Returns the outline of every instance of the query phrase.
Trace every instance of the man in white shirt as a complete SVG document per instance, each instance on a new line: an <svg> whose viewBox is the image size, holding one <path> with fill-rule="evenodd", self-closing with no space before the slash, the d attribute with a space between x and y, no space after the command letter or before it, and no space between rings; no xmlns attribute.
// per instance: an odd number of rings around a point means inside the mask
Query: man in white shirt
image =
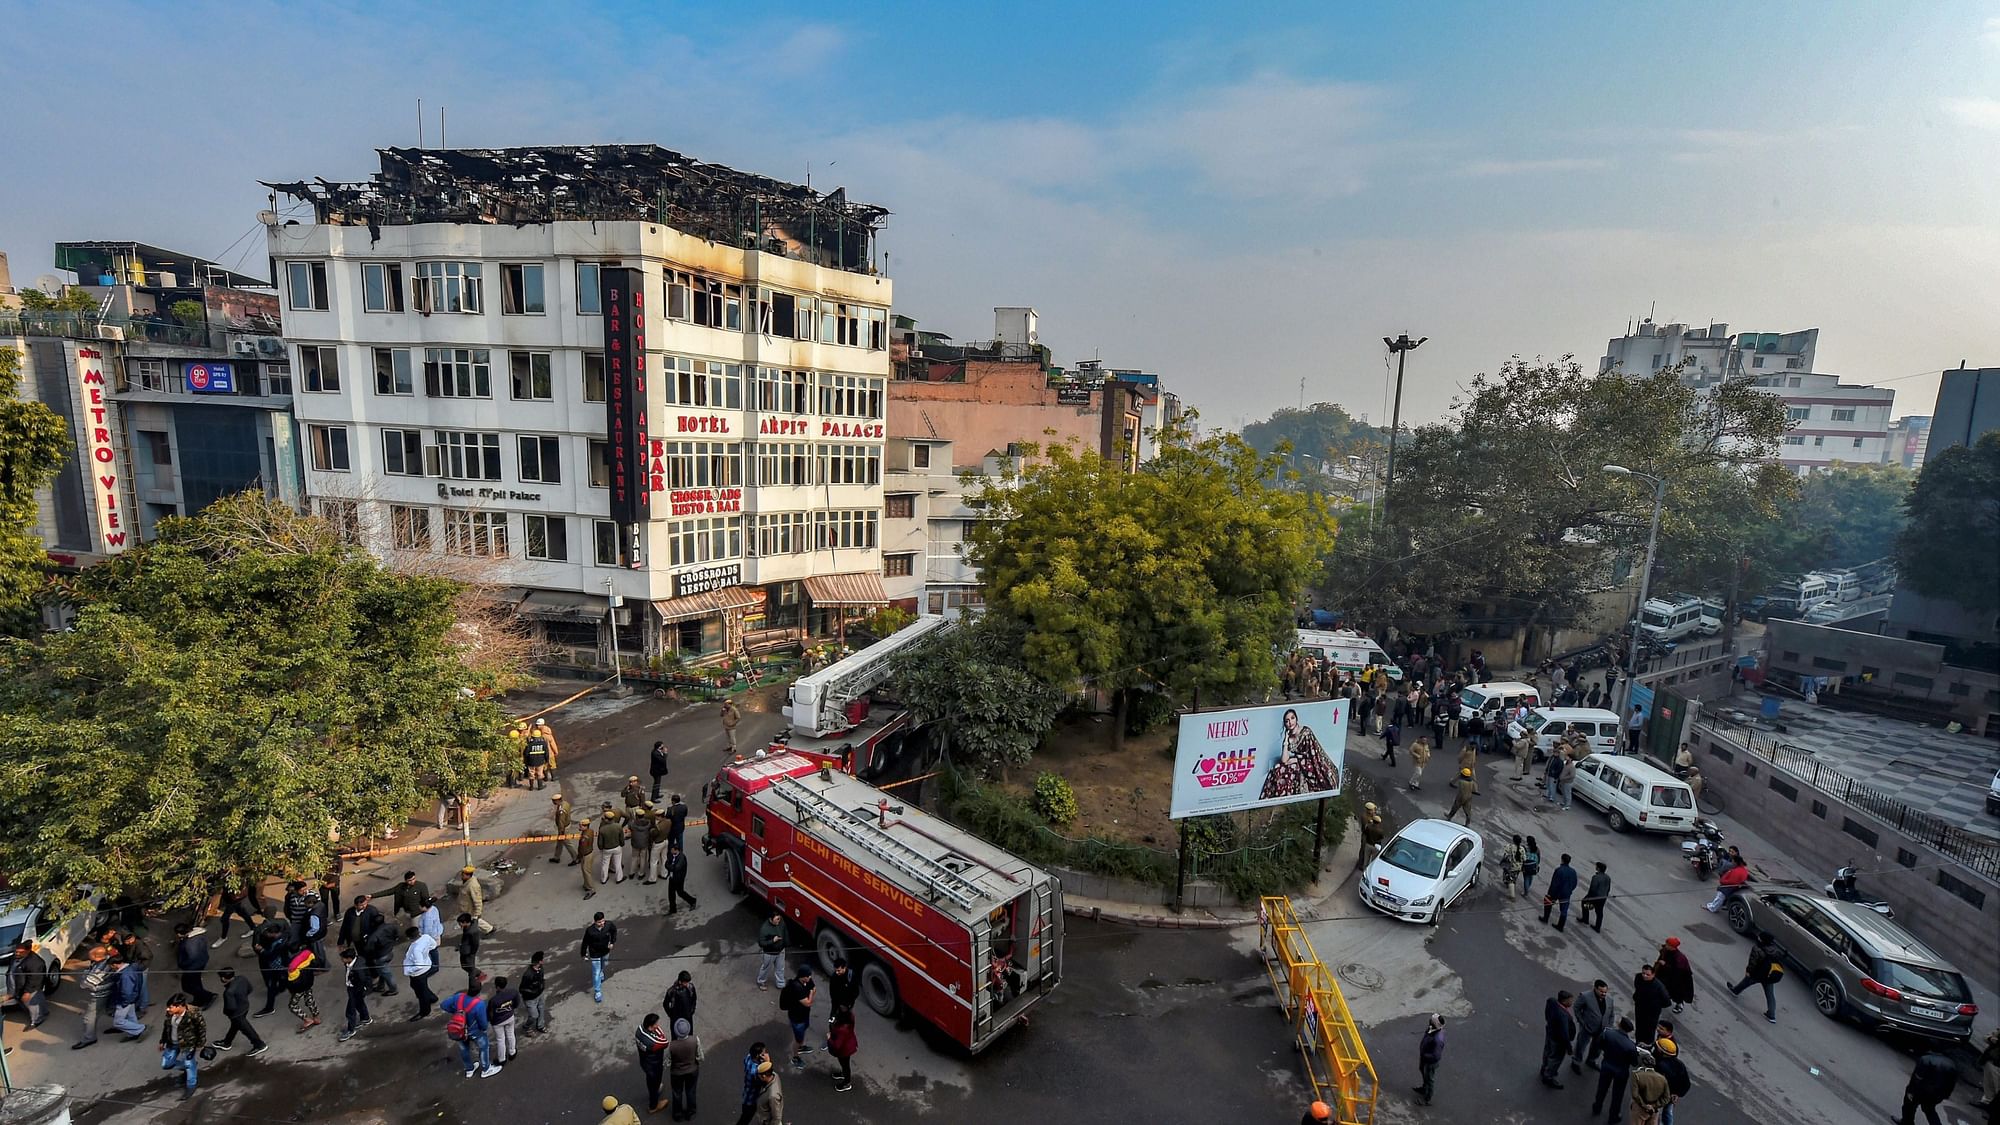
<svg viewBox="0 0 2000 1125"><path fill-rule="evenodd" d="M413 925L405 932L410 941L403 963L403 970L419 1003L418 1012L410 1018L410 1022L422 1021L439 1001L429 984L429 979L439 971L436 961L437 938ZM429 912L434 916L436 912L434 906Z"/></svg>

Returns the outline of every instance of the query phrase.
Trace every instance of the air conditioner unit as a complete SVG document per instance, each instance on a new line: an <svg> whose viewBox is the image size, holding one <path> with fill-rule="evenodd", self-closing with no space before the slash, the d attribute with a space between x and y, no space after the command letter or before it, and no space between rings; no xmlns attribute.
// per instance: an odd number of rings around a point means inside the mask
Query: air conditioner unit
<svg viewBox="0 0 2000 1125"><path fill-rule="evenodd" d="M125 339L125 329L121 326L99 324L97 328L97 338L104 340L121 341Z"/></svg>
<svg viewBox="0 0 2000 1125"><path fill-rule="evenodd" d="M238 339L233 342L233 353L240 356L253 356L257 354L257 346L252 340Z"/></svg>

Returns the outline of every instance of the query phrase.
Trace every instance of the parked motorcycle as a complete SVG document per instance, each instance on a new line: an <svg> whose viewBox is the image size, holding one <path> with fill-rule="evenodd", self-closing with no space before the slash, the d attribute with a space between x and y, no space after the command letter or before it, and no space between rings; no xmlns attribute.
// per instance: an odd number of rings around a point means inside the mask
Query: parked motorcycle
<svg viewBox="0 0 2000 1125"><path fill-rule="evenodd" d="M1858 875L1857 869L1851 865L1840 867L1835 873L1831 882L1823 888L1829 897L1842 901L1855 903L1890 918L1895 917L1892 906L1883 900L1861 897L1856 887Z"/></svg>
<svg viewBox="0 0 2000 1125"><path fill-rule="evenodd" d="M1715 822L1697 817L1692 835L1682 840L1681 847L1683 857L1700 879L1706 880L1715 872L1724 853L1723 844L1724 835Z"/></svg>

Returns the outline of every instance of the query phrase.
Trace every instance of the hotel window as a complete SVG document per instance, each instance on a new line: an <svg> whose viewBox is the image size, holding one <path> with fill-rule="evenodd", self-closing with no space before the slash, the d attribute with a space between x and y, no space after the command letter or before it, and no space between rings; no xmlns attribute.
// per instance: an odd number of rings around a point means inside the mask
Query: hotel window
<svg viewBox="0 0 2000 1125"><path fill-rule="evenodd" d="M810 512L784 512L756 516L756 537L754 545L757 556L767 556L807 553L811 549Z"/></svg>
<svg viewBox="0 0 2000 1125"><path fill-rule="evenodd" d="M824 511L816 513L816 547L820 549L864 549L876 546L879 513L873 509Z"/></svg>
<svg viewBox="0 0 2000 1125"><path fill-rule="evenodd" d="M742 522L738 517L716 517L698 520L679 521L669 525L670 565L676 566L727 560L742 557Z"/></svg>
<svg viewBox="0 0 2000 1125"><path fill-rule="evenodd" d="M483 311L483 282L481 264L476 262L434 261L417 263L414 291L416 311L428 313L479 313Z"/></svg>
<svg viewBox="0 0 2000 1125"><path fill-rule="evenodd" d="M820 392L820 413L832 416L878 419L883 417L882 380L870 377L822 372L818 375Z"/></svg>
<svg viewBox="0 0 2000 1125"><path fill-rule="evenodd" d="M576 266L577 288L576 310L579 315L601 315L601 288L599 264L591 262L579 262Z"/></svg>
<svg viewBox="0 0 2000 1125"><path fill-rule="evenodd" d="M1853 408L1836 408L1831 411L1831 420L1836 422L1847 421L1855 421L1857 411Z"/></svg>
<svg viewBox="0 0 2000 1125"><path fill-rule="evenodd" d="M723 284L721 301L722 319L720 327L730 331L743 331L743 285L733 284Z"/></svg>
<svg viewBox="0 0 2000 1125"><path fill-rule="evenodd" d="M664 270L662 276L665 295L665 317L671 320L688 321L692 319L693 276L685 271Z"/></svg>
<svg viewBox="0 0 2000 1125"><path fill-rule="evenodd" d="M860 346L862 342L862 321L860 307L836 302L830 306L829 317L834 320L836 326L834 343L849 346Z"/></svg>
<svg viewBox="0 0 2000 1125"><path fill-rule="evenodd" d="M556 437L524 435L518 438L519 468L519 479L524 482L534 482L552 484L561 483L560 462L561 439Z"/></svg>
<svg viewBox="0 0 2000 1125"><path fill-rule="evenodd" d="M866 308L862 310L866 326L866 347L876 351L885 350L887 346L887 332L888 310L879 308Z"/></svg>
<svg viewBox="0 0 2000 1125"><path fill-rule="evenodd" d="M608 455L608 441L600 439L590 439L587 448L588 472L588 483L590 487L609 488L610 474Z"/></svg>
<svg viewBox="0 0 2000 1125"><path fill-rule="evenodd" d="M1788 421L1800 421L1807 420L1810 416L1812 409L1808 406L1787 407L1786 416Z"/></svg>
<svg viewBox="0 0 2000 1125"><path fill-rule="evenodd" d="M602 353L587 352L582 355L582 397L585 402L606 402L606 387Z"/></svg>
<svg viewBox="0 0 2000 1125"><path fill-rule="evenodd" d="M310 392L336 393L341 390L338 349L333 346L307 346L300 347L300 360L305 372L305 389Z"/></svg>
<svg viewBox="0 0 2000 1125"><path fill-rule="evenodd" d="M322 262L290 262L287 266L289 305L293 310L326 310L328 306L326 264Z"/></svg>
<svg viewBox="0 0 2000 1125"><path fill-rule="evenodd" d="M446 549L449 553L472 556L504 556L508 554L508 531L506 514L501 512L469 511L460 509L445 509Z"/></svg>
<svg viewBox="0 0 2000 1125"><path fill-rule="evenodd" d="M364 311L378 313L404 311L402 272L400 264L392 263L362 263L364 301Z"/></svg>
<svg viewBox="0 0 2000 1125"><path fill-rule="evenodd" d="M502 479L498 433L438 431L435 436L440 449L441 475L451 479L498 481Z"/></svg>
<svg viewBox="0 0 2000 1125"><path fill-rule="evenodd" d="M544 281L543 266L539 264L505 264L501 267L503 284L503 315L538 315L545 313Z"/></svg>
<svg viewBox="0 0 2000 1125"><path fill-rule="evenodd" d="M888 519L914 519L914 496L907 494L902 495L892 495L885 497L884 517Z"/></svg>
<svg viewBox="0 0 2000 1125"><path fill-rule="evenodd" d="M420 430L385 428L382 433L384 473L390 475L417 476L424 475L424 465Z"/></svg>
<svg viewBox="0 0 2000 1125"><path fill-rule="evenodd" d="M137 388L152 391L162 391L167 389L167 377L166 362L161 359L142 359L134 361L132 368L132 382Z"/></svg>
<svg viewBox="0 0 2000 1125"><path fill-rule="evenodd" d="M758 464L757 484L761 486L776 485L804 485L810 483L809 471L811 446L801 443L761 443L752 447Z"/></svg>
<svg viewBox="0 0 2000 1125"><path fill-rule="evenodd" d="M617 526L614 522L605 520L594 520L593 525L593 561L600 566L620 566L619 551L619 539Z"/></svg>
<svg viewBox="0 0 2000 1125"><path fill-rule="evenodd" d="M755 408L761 411L797 414L811 413L810 376L809 371L762 367L754 369L755 391Z"/></svg>
<svg viewBox="0 0 2000 1125"><path fill-rule="evenodd" d="M423 507L392 504L390 510L392 541L393 547L398 550L427 551L432 548L430 509Z"/></svg>
<svg viewBox="0 0 2000 1125"><path fill-rule="evenodd" d="M377 394L386 396L411 395L415 392L411 349L405 348L377 348L372 349L375 377L375 389Z"/></svg>
<svg viewBox="0 0 2000 1125"><path fill-rule="evenodd" d="M809 297L792 298L795 310L795 338L804 341L814 341L817 337L817 328L819 321L817 300Z"/></svg>
<svg viewBox="0 0 2000 1125"><path fill-rule="evenodd" d="M883 573L885 577L913 577L915 555L908 553L884 555Z"/></svg>
<svg viewBox="0 0 2000 1125"><path fill-rule="evenodd" d="M742 365L664 355L661 360L665 399L670 404L707 407L714 409L740 409L742 405Z"/></svg>
<svg viewBox="0 0 2000 1125"><path fill-rule="evenodd" d="M1788 436L1783 439L1783 444L1787 446L1802 446L1805 439L1801 436Z"/></svg>
<svg viewBox="0 0 2000 1125"><path fill-rule="evenodd" d="M492 398L489 349L447 348L427 348L425 352L424 373L427 395L434 397Z"/></svg>
<svg viewBox="0 0 2000 1125"><path fill-rule="evenodd" d="M880 478L880 447L859 445L824 445L817 448L818 473L816 484L876 484Z"/></svg>
<svg viewBox="0 0 2000 1125"><path fill-rule="evenodd" d="M290 364L263 364L265 378L268 384L269 394L276 396L290 396L293 390Z"/></svg>
<svg viewBox="0 0 2000 1125"><path fill-rule="evenodd" d="M758 331L763 334L784 338L794 338L796 325L796 310L800 299L789 294L761 288L758 292Z"/></svg>
<svg viewBox="0 0 2000 1125"><path fill-rule="evenodd" d="M566 518L534 514L525 514L524 521L525 554L528 559L541 561L567 561Z"/></svg>
<svg viewBox="0 0 2000 1125"><path fill-rule="evenodd" d="M742 445L736 444L697 442L666 442L663 448L667 473L667 486L671 489L706 487L741 487L744 483L742 465Z"/></svg>
<svg viewBox="0 0 2000 1125"><path fill-rule="evenodd" d="M551 354L546 352L517 352L509 352L512 397L518 400L551 401L553 397Z"/></svg>
<svg viewBox="0 0 2000 1125"><path fill-rule="evenodd" d="M346 426L308 425L307 430L313 468L318 471L339 472L350 471L348 432Z"/></svg>

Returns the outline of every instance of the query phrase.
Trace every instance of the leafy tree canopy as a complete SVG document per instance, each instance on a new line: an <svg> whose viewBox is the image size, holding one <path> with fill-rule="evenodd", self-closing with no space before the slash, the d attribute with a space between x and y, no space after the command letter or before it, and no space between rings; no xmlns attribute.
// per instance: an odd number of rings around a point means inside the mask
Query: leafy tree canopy
<svg viewBox="0 0 2000 1125"><path fill-rule="evenodd" d="M12 345L0 345L0 635L29 635L38 625L37 600L46 583L47 563L44 544L32 532L37 516L36 490L53 480L73 444L63 419L43 404L19 397L21 352Z"/></svg>
<svg viewBox="0 0 2000 1125"><path fill-rule="evenodd" d="M1954 446L1931 454L1906 500L1907 524L1897 542L1899 576L1914 590L1927 597L1948 599L1980 614L2000 612L2000 431L1988 431L1972 447Z"/></svg>
<svg viewBox="0 0 2000 1125"><path fill-rule="evenodd" d="M897 697L914 712L919 723L938 723L947 735L947 751L955 760L985 773L1026 762L1056 718L1063 701L1062 693L1028 671L1022 660L1022 639L987 615L967 619L899 655L894 662L892 686Z"/></svg>
<svg viewBox="0 0 2000 1125"><path fill-rule="evenodd" d="M1643 553L1653 500L1653 486L1638 478L1606 474L1606 464L1664 477L1669 483L1662 542L1713 535L1723 540L1707 550L1724 572L1734 563L1731 526L1755 524L1758 510L1770 511L1790 485L1783 477L1756 468L1775 448L1785 425L1782 401L1734 380L1697 394L1671 368L1642 377L1596 376L1566 357L1553 363L1512 360L1494 376L1475 379L1447 422L1420 428L1398 452L1395 488L1374 526L1363 532L1350 523L1328 564L1322 600L1367 628L1394 623L1418 632L1444 632L1468 624L1468 606L1485 606L1498 619L1531 625L1565 626L1583 618L1591 593L1609 584L1613 557ZM1689 575L1705 588L1720 587L1720 575Z"/></svg>
<svg viewBox="0 0 2000 1125"><path fill-rule="evenodd" d="M1328 471L1341 476L1347 474L1346 457L1358 457L1370 462L1379 473L1381 452L1386 448L1387 430L1359 421L1338 404L1321 402L1304 409L1281 408L1267 419L1244 426L1242 439L1259 453L1280 455L1302 483L1311 487Z"/></svg>
<svg viewBox="0 0 2000 1125"><path fill-rule="evenodd" d="M1018 633L1027 667L1046 683L1065 691L1086 680L1112 692L1119 715L1114 737L1123 741L1125 706L1132 688L1157 687L1182 700L1198 692L1216 701L1265 692L1275 681L1274 647L1286 638L1302 588L1333 541L1334 524L1321 497L1278 487L1284 464L1227 434L1197 439L1184 424L1162 431L1158 457L1133 474L1091 453L1060 447L1025 472L986 482L973 496L993 517L974 526L968 554L981 567L989 614Z"/></svg>
<svg viewBox="0 0 2000 1125"><path fill-rule="evenodd" d="M457 585L443 579L391 574L358 550L341 545L327 524L247 493L219 501L199 516L161 521L158 538L80 575L73 593L81 607L73 632L0 646L0 774L8 808L0 823L0 865L14 887L68 902L85 884L184 905L201 899L210 876L227 871L306 875L329 870L338 840L401 821L411 807L445 792L477 794L489 788L505 720L495 705L464 692L471 675L451 640Z"/></svg>

